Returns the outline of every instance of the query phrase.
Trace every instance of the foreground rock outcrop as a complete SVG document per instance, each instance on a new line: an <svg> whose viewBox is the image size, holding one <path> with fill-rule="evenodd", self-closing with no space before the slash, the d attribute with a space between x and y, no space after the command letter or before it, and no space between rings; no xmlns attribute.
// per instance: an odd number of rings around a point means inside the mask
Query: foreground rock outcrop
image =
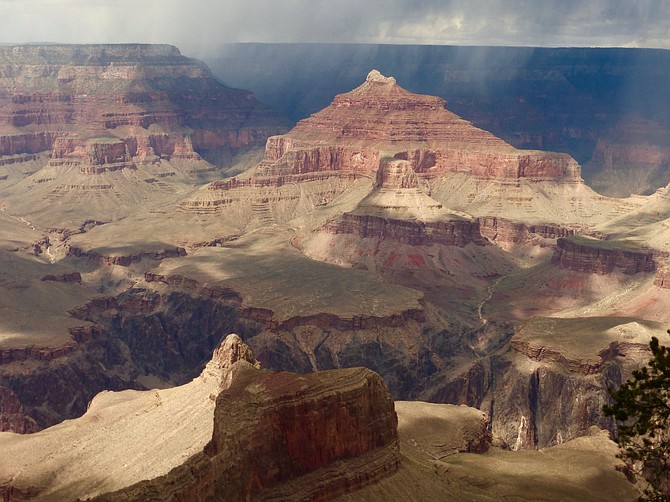
<svg viewBox="0 0 670 502"><path fill-rule="evenodd" d="M392 400L380 376L363 368L299 375L260 369L249 348L235 335L228 336L200 376L183 387L142 392L104 393L95 398L84 417L30 436L0 433L3 457L0 461L0 493L6 501L90 498L97 500L247 500L258 497L268 499L290 496L298 500L327 500L355 490L393 472L398 468L397 421Z"/></svg>

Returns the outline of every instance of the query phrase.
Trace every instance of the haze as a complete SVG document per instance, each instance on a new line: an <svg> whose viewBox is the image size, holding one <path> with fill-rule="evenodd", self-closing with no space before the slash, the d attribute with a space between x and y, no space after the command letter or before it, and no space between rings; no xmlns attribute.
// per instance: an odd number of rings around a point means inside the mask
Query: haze
<svg viewBox="0 0 670 502"><path fill-rule="evenodd" d="M670 48L670 36L667 27L670 16L670 3L660 0L593 0L589 2L544 0L489 1L481 0L375 0L362 2L358 0L321 1L307 0L191 0L0 0L0 14L3 21L0 43L60 42L65 43L116 43L133 42L174 44L190 55L203 55L219 43L236 42L324 42L547 46L609 46Z"/></svg>

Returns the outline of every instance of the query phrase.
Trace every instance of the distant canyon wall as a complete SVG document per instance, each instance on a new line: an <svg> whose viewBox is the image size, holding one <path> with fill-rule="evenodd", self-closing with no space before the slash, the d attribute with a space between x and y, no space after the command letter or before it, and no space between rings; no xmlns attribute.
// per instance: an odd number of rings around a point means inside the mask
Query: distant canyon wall
<svg viewBox="0 0 670 502"><path fill-rule="evenodd" d="M203 62L182 55L176 47L165 45L122 44L116 45L55 45L0 46L0 161L7 163L9 158L52 151L55 164L78 156L87 160L89 165L109 164L112 157L120 164L129 163L129 157L192 155L194 151L206 157L223 148L234 150L253 144L262 145L268 136L285 131L289 121L256 99L251 92L227 87L218 82ZM103 149L112 156L102 160Z"/></svg>

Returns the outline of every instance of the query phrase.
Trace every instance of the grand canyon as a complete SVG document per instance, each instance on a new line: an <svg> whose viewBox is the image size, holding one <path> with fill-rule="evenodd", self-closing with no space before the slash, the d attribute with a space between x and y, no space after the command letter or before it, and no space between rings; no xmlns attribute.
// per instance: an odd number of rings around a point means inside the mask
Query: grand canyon
<svg viewBox="0 0 670 502"><path fill-rule="evenodd" d="M657 90L655 108L635 94L622 109L607 109L612 74L668 82L667 51L497 48L478 59L452 48L391 48L339 47L356 65L330 60L331 68L347 68L338 80L295 70L295 59L317 58L324 47L229 45L206 65L167 45L42 45L0 46L0 492L5 500L431 500L634 500L642 488L616 457L616 423L602 412L609 394L650 358L649 338L670 344L670 204L667 87ZM508 70L521 59L525 69Z"/></svg>

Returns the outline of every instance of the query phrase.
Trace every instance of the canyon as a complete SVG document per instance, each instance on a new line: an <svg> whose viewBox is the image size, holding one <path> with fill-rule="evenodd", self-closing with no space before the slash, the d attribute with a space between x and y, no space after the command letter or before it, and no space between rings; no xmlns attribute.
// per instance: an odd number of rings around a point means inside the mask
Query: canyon
<svg viewBox="0 0 670 502"><path fill-rule="evenodd" d="M111 423L165 400L171 392L182 397L209 371L211 354L231 332L255 354L224 391L203 389L201 441L188 451L175 449L176 462L164 471L85 494L106 500L189 497L204 500L247 487L249 497L281 497L292 491L308 499L344 497L347 490L360 489L372 499L402 493L400 486L436 470L438 494L454 481L461 493L483 501L513 490L498 478L492 484L469 484L478 468L446 459L461 452L493 452L480 461L491 469L512 469L513 457L543 466L538 449L561 461L574 453L585 464L595 459L613 470L593 477L608 480L624 498L633 498L636 487L615 470L614 423L602 415L608 388L618 385L649 358L648 341L653 335L668 345L670 245L670 186L648 194L615 199L595 192L583 179L580 164L568 154L520 149L451 111L444 99L408 91L395 78L370 69L362 83L288 130L285 120L244 92L217 84L205 66L166 46L19 47L4 73L24 77L14 95L28 95L32 85L24 59L45 58L68 77L62 86L84 86L83 104L70 117L66 99L44 98L45 106L23 106L38 99L14 98L21 107L2 106L8 118L0 132L15 141L15 153L4 153L7 177L0 182L0 412L1 440L19 452L30 442L68 434L69 420L95 427L94 415L108 409ZM29 152L26 131L38 129L44 117L60 117L48 128L58 134ZM122 76L113 84L118 107L87 87L107 72ZM148 76L133 85L159 86L159 98L121 98L136 74ZM451 428L464 431L441 452L420 441L427 433L436 445ZM44 481L27 481L12 493L40 496ZM603 497L587 480L574 486L580 497ZM170 74L197 81L187 104L181 80L170 82ZM547 479L557 494L565 472L554 466ZM112 122L102 122L94 103L117 114ZM327 447L312 447L314 438L328 438ZM15 475L0 470L3 487ZM89 136L80 124L98 128ZM339 417L344 408L358 418ZM223 482L215 472L229 472Z"/></svg>
<svg viewBox="0 0 670 502"><path fill-rule="evenodd" d="M613 494L629 499L637 490L615 467L615 447L600 431L592 430L587 436L566 443L563 449L547 455L535 451L521 460L493 445L485 414L473 408L417 402L394 402L379 375L362 367L298 375L261 369L251 351L236 334L227 336L199 376L182 386L162 390L105 392L95 397L84 416L31 435L0 434L7 460L0 464L0 492L5 500L181 500L275 500L344 500L351 496L372 500L411 496L439 500L456 484L455 496L466 494L474 500L487 500L503 494L519 496L527 490L504 481L515 473L519 460L532 469L531 476L543 478L543 493L554 501L553 493L567 492L573 497L604 500ZM474 455L493 466L500 473L484 484L473 466L460 466L464 454ZM568 458L584 466L588 473L559 490L569 472L560 467ZM591 469L588 465L609 466L609 470ZM607 483L607 492L597 487L597 483Z"/></svg>

